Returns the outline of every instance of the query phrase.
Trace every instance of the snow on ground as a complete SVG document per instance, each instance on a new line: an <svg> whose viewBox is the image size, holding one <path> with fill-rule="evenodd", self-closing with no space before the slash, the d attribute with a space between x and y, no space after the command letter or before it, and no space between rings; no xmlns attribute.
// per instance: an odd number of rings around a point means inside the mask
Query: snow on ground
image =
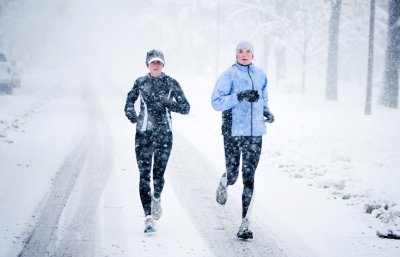
<svg viewBox="0 0 400 257"><path fill-rule="evenodd" d="M63 159L79 133L79 129L82 117L80 113L80 99L76 98L76 94L68 90L68 83L62 84L58 76L48 76L55 73L35 71L24 75L23 86L15 91L15 95L0 95L0 154L1 171L0 190L0 256L14 256L8 252L20 251L20 243L24 240L42 203L52 184L52 179Z"/></svg>
<svg viewBox="0 0 400 257"><path fill-rule="evenodd" d="M367 116L363 115L364 94L343 90L343 97L337 102L328 102L315 95L304 96L283 94L272 85L270 89L270 104L276 118L276 122L268 126L268 134L264 137L263 152L256 177L256 195L253 210L254 217L268 224L268 217L280 225L269 224L272 230L281 237L285 237L285 231L292 233L315 251L318 256L377 256L393 256L400 253L400 242L396 240L380 239L376 234L400 233L399 191L398 187L400 164L400 147L400 136L397 131L400 124L400 111L373 105L373 115ZM224 167L222 141L220 134L220 113L213 111L210 106L210 93L214 84L212 80L198 78L185 81L184 85L195 84L186 90L192 106L191 122L197 124L186 131L184 126L175 126L191 141L218 167L218 173L222 174ZM235 186L236 194L240 196L240 186Z"/></svg>
<svg viewBox="0 0 400 257"><path fill-rule="evenodd" d="M266 231L284 246L304 256L309 251L317 256L332 257L376 256L385 257L400 255L400 241L380 238L375 233L399 232L399 210L400 196L398 188L400 161L399 111L373 105L373 116L362 115L364 97L348 90L340 93L343 97L337 102L326 102L318 95L299 96L282 93L271 85L269 102L277 120L268 127L268 135L264 137L262 156L256 176L256 188L252 213L255 237ZM16 256L35 221L35 217L52 184L52 178L65 157L80 138L87 120L78 88L83 85L79 78L47 77L38 72L27 74L21 88L12 96L0 95L0 157L2 178L0 182L0 256ZM158 232L152 236L143 234L143 215L138 192L138 176L134 153L134 128L122 114L126 94L132 85L121 79L100 78L91 80L85 82L95 84L95 91L112 132L114 143L114 165L98 207L98 223L96 237L96 256L211 256L215 254L204 234L199 233L198 222L192 220L192 212L186 209L179 187L191 186L174 184L174 167L178 168L177 160L183 161L188 157L175 149L168 170L163 202L164 215L157 224ZM187 155L200 153L212 170L205 182L216 188L218 180L224 169L223 147L220 132L220 113L213 111L210 105L210 98L214 83L214 78L198 78L176 77L180 81L192 107L189 116L173 115L176 145L182 144L181 136L195 149ZM240 209L241 179L229 189L229 200L216 219L224 215L224 208ZM239 220L229 225L234 232L240 224ZM204 165L193 163L193 169Z"/></svg>

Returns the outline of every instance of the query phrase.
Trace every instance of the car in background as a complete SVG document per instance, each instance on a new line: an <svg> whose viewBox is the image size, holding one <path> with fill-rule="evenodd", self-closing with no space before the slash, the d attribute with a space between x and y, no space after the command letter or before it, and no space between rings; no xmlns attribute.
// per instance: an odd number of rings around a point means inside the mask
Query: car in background
<svg viewBox="0 0 400 257"><path fill-rule="evenodd" d="M11 66L11 82L13 87L15 88L19 88L21 85L21 77L22 69L18 63L15 61L13 60L10 62Z"/></svg>
<svg viewBox="0 0 400 257"><path fill-rule="evenodd" d="M0 52L0 92L3 92L7 94L12 94L13 92L13 88L20 87L21 83L21 69L18 64L14 61L9 62L6 57L5 54Z"/></svg>
<svg viewBox="0 0 400 257"><path fill-rule="evenodd" d="M6 56L2 53L0 53L0 92L3 92L7 94L12 94L13 90L12 75L12 70L11 65L7 60Z"/></svg>

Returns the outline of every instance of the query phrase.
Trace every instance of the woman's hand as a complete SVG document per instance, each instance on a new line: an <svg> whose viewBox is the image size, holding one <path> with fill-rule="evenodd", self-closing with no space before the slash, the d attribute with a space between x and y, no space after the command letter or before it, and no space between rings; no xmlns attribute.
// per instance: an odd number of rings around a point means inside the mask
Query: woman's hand
<svg viewBox="0 0 400 257"><path fill-rule="evenodd" d="M249 102L254 102L258 101L259 97L258 91L256 90L246 90L237 94L237 98L239 101L246 100Z"/></svg>

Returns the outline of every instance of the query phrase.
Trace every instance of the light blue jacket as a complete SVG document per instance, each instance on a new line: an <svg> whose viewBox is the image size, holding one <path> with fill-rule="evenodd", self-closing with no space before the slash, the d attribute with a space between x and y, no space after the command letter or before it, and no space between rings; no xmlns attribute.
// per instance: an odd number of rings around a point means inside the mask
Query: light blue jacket
<svg viewBox="0 0 400 257"><path fill-rule="evenodd" d="M217 111L223 111L223 119L222 132L224 135L237 136L261 136L266 134L266 129L263 112L265 111L269 111L268 105L267 82L267 78L265 73L260 68L256 67L252 64L245 66L239 64L235 64L220 75L216 83L211 100L213 108ZM259 101L251 103L245 100L241 101L238 101L237 94L246 90L257 90L260 96Z"/></svg>

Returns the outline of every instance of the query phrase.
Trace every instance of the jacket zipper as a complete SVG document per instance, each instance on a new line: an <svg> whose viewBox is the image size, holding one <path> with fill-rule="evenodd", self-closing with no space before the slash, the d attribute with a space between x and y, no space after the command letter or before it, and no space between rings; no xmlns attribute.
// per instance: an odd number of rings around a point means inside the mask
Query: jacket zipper
<svg viewBox="0 0 400 257"><path fill-rule="evenodd" d="M252 122L253 120L252 115L253 117L252 113L253 115L252 110L253 112L253 104L251 101L250 105L251 103L251 136L253 136L253 122ZM252 86L252 90L254 90L254 83L250 74L250 64L248 67L248 74L250 78Z"/></svg>

